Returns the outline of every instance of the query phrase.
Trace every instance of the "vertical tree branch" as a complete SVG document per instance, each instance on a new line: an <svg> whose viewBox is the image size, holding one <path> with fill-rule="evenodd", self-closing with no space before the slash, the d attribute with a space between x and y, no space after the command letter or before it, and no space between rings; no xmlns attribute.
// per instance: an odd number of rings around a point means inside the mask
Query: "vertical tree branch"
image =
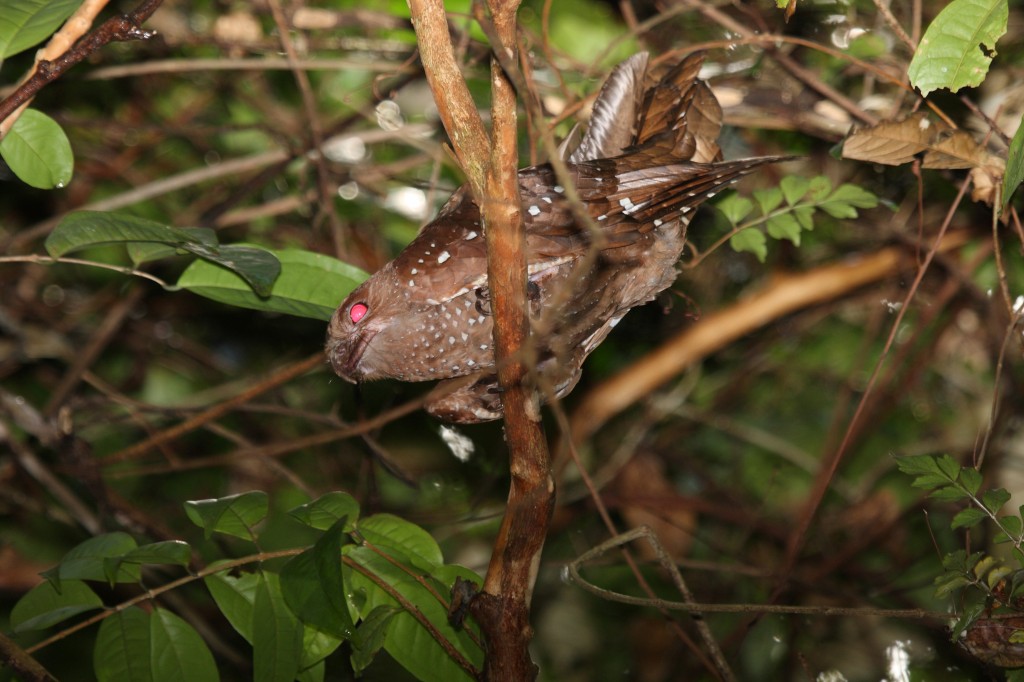
<svg viewBox="0 0 1024 682"><path fill-rule="evenodd" d="M454 59L442 3L438 0L409 0L423 64L441 116L474 195L481 207L488 249L488 279L494 319L494 349L505 417L505 433L509 449L511 481L507 510L497 538L482 592L475 597L469 607L488 640L484 679L526 681L536 677L536 669L529 657L528 645L533 633L529 623L529 601L554 501L554 488L547 445L540 423L539 398L526 381L529 371L529 322L526 306L527 270L525 234L520 213L518 174L516 92L496 57L492 59L492 138L488 137ZM505 60L516 63L516 15L520 0L487 0L497 39L492 48Z"/></svg>
<svg viewBox="0 0 1024 682"><path fill-rule="evenodd" d="M469 183L474 196L479 200L485 193L485 179L489 158L489 140L485 127L455 59L442 0L409 0L412 21L424 70L443 124L452 142L453 148Z"/></svg>
<svg viewBox="0 0 1024 682"><path fill-rule="evenodd" d="M497 367L505 418L505 434L509 449L511 484L507 507L485 579L483 592L470 604L470 610L489 637L484 673L487 680L529 680L536 677L536 669L529 657L528 645L533 633L528 621L530 598L554 500L554 485L550 473L550 459L541 424L538 394L526 381L530 366L529 327L526 306L527 269L525 232L521 221L518 176L516 94L498 59L492 58L491 70L493 139L483 214L488 248L488 278L495 323L494 332ZM516 14L520 0L487 0L499 42L491 48L516 61Z"/></svg>

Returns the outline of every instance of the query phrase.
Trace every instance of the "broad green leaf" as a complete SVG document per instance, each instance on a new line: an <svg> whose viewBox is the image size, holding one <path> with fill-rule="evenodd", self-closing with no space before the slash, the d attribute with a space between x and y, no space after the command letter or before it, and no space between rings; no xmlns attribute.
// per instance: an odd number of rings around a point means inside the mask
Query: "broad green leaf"
<svg viewBox="0 0 1024 682"><path fill-rule="evenodd" d="M912 475L927 474L936 474L940 472L938 465L933 456L929 455L914 455L912 456L904 456L895 458L895 462L899 470L904 473Z"/></svg>
<svg viewBox="0 0 1024 682"><path fill-rule="evenodd" d="M947 486L935 489L929 496L933 499L942 502L954 502L969 499L968 493L961 488L956 486Z"/></svg>
<svg viewBox="0 0 1024 682"><path fill-rule="evenodd" d="M127 214L90 211L79 211L66 216L46 241L46 249L51 256L59 257L73 251L100 244L141 242L157 245L155 251L151 248L136 249L133 258L147 258L165 253L167 249L182 250L196 256L220 270L232 272L242 285L259 296L269 295L272 285L280 273L280 264L276 256L267 250L252 246L230 245L219 246L209 232L190 228L177 228Z"/></svg>
<svg viewBox="0 0 1024 682"><path fill-rule="evenodd" d="M954 92L964 87L978 86L984 80L995 51L996 42L1007 31L1008 9L1007 0L953 0L936 17L928 27L908 68L910 82L925 96L937 88L947 88Z"/></svg>
<svg viewBox="0 0 1024 682"><path fill-rule="evenodd" d="M965 467L960 471L959 481L967 490L972 495L976 495L981 486L982 480L981 473L971 467Z"/></svg>
<svg viewBox="0 0 1024 682"><path fill-rule="evenodd" d="M74 11L82 4L82 0L4 0L0 5L0 62L7 58L39 43L53 34Z"/></svg>
<svg viewBox="0 0 1024 682"><path fill-rule="evenodd" d="M310 502L290 510L289 514L303 524L319 530L325 530L329 528L342 518L346 518L345 532L350 532L358 519L360 510L358 502L350 495L344 492L330 492Z"/></svg>
<svg viewBox="0 0 1024 682"><path fill-rule="evenodd" d="M29 108L24 111L7 134L0 141L0 155L17 177L30 186L41 189L63 188L71 181L74 164L73 154L68 138L58 123L42 112ZM0 7L0 26L3 12Z"/></svg>
<svg viewBox="0 0 1024 682"><path fill-rule="evenodd" d="M782 191L777 188L772 188L761 190L754 190L753 195L759 206L763 214L767 215L781 204L783 197Z"/></svg>
<svg viewBox="0 0 1024 682"><path fill-rule="evenodd" d="M1009 533L1011 537L1020 538L1024 529L1024 524L1019 516L1004 516L999 519L1004 529Z"/></svg>
<svg viewBox="0 0 1024 682"><path fill-rule="evenodd" d="M912 486L915 487L925 489L930 489L944 487L950 483L950 479L942 474L939 473L935 474L928 474L918 477L912 482Z"/></svg>
<svg viewBox="0 0 1024 682"><path fill-rule="evenodd" d="M825 199L832 192L832 184L828 177L819 175L811 179L809 183L809 197L811 201L816 203Z"/></svg>
<svg viewBox="0 0 1024 682"><path fill-rule="evenodd" d="M253 614L253 607L260 578L259 573L244 573L236 577L225 571L209 575L203 580L221 612L236 631L251 644L253 640L252 630Z"/></svg>
<svg viewBox="0 0 1024 682"><path fill-rule="evenodd" d="M378 546L377 551L365 546L345 546L345 554L362 569L351 570L350 585L352 590L362 589L367 598L360 610L364 618L378 606L401 607L398 601L364 575L364 571L373 575L400 595L437 628L443 638L477 669L482 665L483 653L464 629L457 630L447 622L447 610L431 592L419 582L422 572L417 566L407 565L402 569L393 562L405 563L405 557L392 548ZM455 659L451 658L425 627L411 614L404 611L394 616L389 625L385 639L385 648L392 657L419 679L425 682L442 682L472 679ZM435 590L447 595L457 573L478 583L481 579L468 570L450 566L436 568L433 574L442 581L434 580ZM391 560L381 556L381 551L391 556Z"/></svg>
<svg viewBox="0 0 1024 682"><path fill-rule="evenodd" d="M252 616L252 624L254 659L254 682L292 682L299 671L303 640L303 627L286 604L282 595L277 575L269 572L260 572L261 578L257 584L255 601Z"/></svg>
<svg viewBox="0 0 1024 682"><path fill-rule="evenodd" d="M998 565L986 575L986 582L990 589L994 589L998 584L1001 581L1012 572L1011 568L1005 565Z"/></svg>
<svg viewBox="0 0 1024 682"><path fill-rule="evenodd" d="M970 584L969 580L962 576L954 576L944 575L937 578L935 582L936 587L934 595L938 598L944 598L954 591Z"/></svg>
<svg viewBox="0 0 1024 682"><path fill-rule="evenodd" d="M996 567L998 563L998 559L990 555L985 555L975 566L973 570L976 577L980 579L984 577L992 568Z"/></svg>
<svg viewBox="0 0 1024 682"><path fill-rule="evenodd" d="M879 202L878 197L871 192L857 185L846 183L837 188L828 198L830 200L841 201L854 207L859 208L873 208L877 206Z"/></svg>
<svg viewBox="0 0 1024 682"><path fill-rule="evenodd" d="M1006 169L1004 175L1002 189L1002 209L1005 209L1012 196L1024 179L1024 125L1019 125L1010 144L1007 155Z"/></svg>
<svg viewBox="0 0 1024 682"><path fill-rule="evenodd" d="M139 608L134 606L110 616L101 623L94 646L93 655L93 667L98 682L155 682L151 661L151 648L150 615Z"/></svg>
<svg viewBox="0 0 1024 682"><path fill-rule="evenodd" d="M341 551L346 520L342 518L326 531L313 547L289 560L281 570L280 582L285 601L294 614L305 624L312 626L340 640L351 638L355 627L347 606L341 566Z"/></svg>
<svg viewBox="0 0 1024 682"><path fill-rule="evenodd" d="M219 676L213 656L205 643L192 626L173 613L164 609L156 608L150 618L150 629L151 663L154 680L186 680L190 682L217 682Z"/></svg>
<svg viewBox="0 0 1024 682"><path fill-rule="evenodd" d="M268 250L253 246L231 245L223 245L213 249L200 244L184 245L184 248L202 259L191 264L202 263L211 264L224 272L241 279L257 297L265 298L271 295L274 283L281 273L281 264L277 257Z"/></svg>
<svg viewBox="0 0 1024 682"><path fill-rule="evenodd" d="M994 514L1005 504L1010 500L1010 493L1000 488L987 491L981 496L982 503L986 509ZM980 474L978 476L980 480Z"/></svg>
<svg viewBox="0 0 1024 682"><path fill-rule="evenodd" d="M765 262L767 255L766 237L760 230L754 229L744 229L731 237L729 242L734 251L739 252L748 252L754 254L761 263Z"/></svg>
<svg viewBox="0 0 1024 682"><path fill-rule="evenodd" d="M192 263L182 274L177 283L179 287L223 303L269 312L275 312L328 321L334 311L347 294L366 278L367 274L355 267L325 255L297 249L273 251L281 263L281 272L266 299L256 296L242 280L230 271L199 261Z"/></svg>
<svg viewBox="0 0 1024 682"><path fill-rule="evenodd" d="M158 242L127 242L126 247L130 259L135 266L148 262L177 255L189 253L180 247ZM175 229L194 238L196 242L212 249L218 247L218 239L215 231L209 228L199 228L185 227Z"/></svg>
<svg viewBox="0 0 1024 682"><path fill-rule="evenodd" d="M963 527L968 528L972 527L988 517L984 511L974 508L968 508L962 510L955 515L951 523L951 528L955 529Z"/></svg>
<svg viewBox="0 0 1024 682"><path fill-rule="evenodd" d="M165 680L183 680L202 682L215 682L219 676L212 654L193 627L174 614L158 607L151 615L136 607L131 607L103 620L94 649L94 669L99 682L159 682Z"/></svg>
<svg viewBox="0 0 1024 682"><path fill-rule="evenodd" d="M947 454L943 454L935 459L939 471L948 477L950 481L956 480L960 473L961 467L957 461Z"/></svg>
<svg viewBox="0 0 1024 682"><path fill-rule="evenodd" d="M214 531L252 541L256 538L253 528L265 518L269 507L267 494L261 491L251 491L222 498L185 502L185 509L188 516L196 525L204 529L205 535L208 539Z"/></svg>
<svg viewBox="0 0 1024 682"><path fill-rule="evenodd" d="M10 625L16 633L44 629L85 612L103 608L103 602L86 583L76 580L66 580L61 583L61 589L59 593L51 582L44 582L36 586L17 601L10 614Z"/></svg>
<svg viewBox="0 0 1024 682"><path fill-rule="evenodd" d="M787 239L797 246L799 246L801 229L799 224L794 216L790 213L781 213L768 219L766 228L769 235L776 239Z"/></svg>
<svg viewBox="0 0 1024 682"><path fill-rule="evenodd" d="M814 226L814 207L805 205L793 207L792 213L802 229L807 230L813 230Z"/></svg>
<svg viewBox="0 0 1024 682"><path fill-rule="evenodd" d="M189 245L201 244L199 237L187 230L171 227L158 222L123 213L92 211L76 211L65 216L45 241L45 247L50 256L57 258L88 247L110 243L139 242L153 242L177 248L184 248Z"/></svg>
<svg viewBox="0 0 1024 682"><path fill-rule="evenodd" d="M797 204L806 194L810 186L810 181L799 176L790 175L783 178L779 185L785 200L788 205L793 206Z"/></svg>
<svg viewBox="0 0 1024 682"><path fill-rule="evenodd" d="M400 608L381 605L375 608L363 619L358 628L358 638L353 643L351 661L353 672L358 676L368 667L385 643L388 627L394 616L402 612Z"/></svg>
<svg viewBox="0 0 1024 682"><path fill-rule="evenodd" d="M164 541L139 547L121 556L105 558L104 563L104 569L108 582L114 582L122 564L168 564L186 567L191 559L191 549L188 543L180 541Z"/></svg>
<svg viewBox="0 0 1024 682"><path fill-rule="evenodd" d="M443 556L435 539L424 529L397 516L382 513L363 518L357 523L357 530L362 537L377 547L394 549L406 557L415 565L427 572L443 564Z"/></svg>
<svg viewBox="0 0 1024 682"><path fill-rule="evenodd" d="M753 202L734 192L729 194L724 198L713 206L719 210L734 227L739 225L750 213L753 209Z"/></svg>
<svg viewBox="0 0 1024 682"><path fill-rule="evenodd" d="M112 584L118 582L137 582L140 578L140 570L138 565L122 565L117 573L113 575L107 574L106 559L113 557L120 557L134 550L137 545L134 539L126 533L116 532L102 535L86 540L68 552L55 567L42 574L60 589L61 581L69 579L107 581Z"/></svg>

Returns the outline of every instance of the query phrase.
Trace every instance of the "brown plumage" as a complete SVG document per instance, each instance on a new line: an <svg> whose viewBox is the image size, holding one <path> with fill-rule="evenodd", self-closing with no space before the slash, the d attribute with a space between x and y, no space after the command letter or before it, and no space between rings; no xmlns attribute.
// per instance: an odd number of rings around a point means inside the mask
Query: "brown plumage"
<svg viewBox="0 0 1024 682"><path fill-rule="evenodd" d="M721 108L706 84L696 78L704 57L699 52L686 57L656 81L649 78L647 54L638 54L619 65L609 77L595 103L589 128L577 147L565 156L568 171L597 234L577 222L549 164L525 168L518 173L526 234L535 381L545 396L565 396L578 382L583 361L631 308L649 301L673 283L693 210L721 189L779 156L723 161L716 141L721 127ZM388 378L406 381L447 380L474 374L462 387L427 402L427 411L446 421L470 423L502 417L494 366L485 245L478 206L465 187L459 189L410 245L348 296L333 316L328 330L327 355L338 375L352 382Z"/></svg>

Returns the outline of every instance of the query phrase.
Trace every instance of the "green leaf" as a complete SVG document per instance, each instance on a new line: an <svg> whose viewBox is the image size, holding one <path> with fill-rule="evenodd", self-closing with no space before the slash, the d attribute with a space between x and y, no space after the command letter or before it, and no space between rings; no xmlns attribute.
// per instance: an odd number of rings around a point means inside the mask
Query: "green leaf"
<svg viewBox="0 0 1024 682"><path fill-rule="evenodd" d="M236 631L251 644L253 640L252 628L253 616L253 607L260 578L259 573L244 573L238 576L232 576L225 571L209 575L203 580L221 612ZM217 567L215 562L211 567Z"/></svg>
<svg viewBox="0 0 1024 682"><path fill-rule="evenodd" d="M811 206L800 205L802 206L797 206L792 209L792 214L796 219L802 229L810 231L814 229L814 213L815 209Z"/></svg>
<svg viewBox="0 0 1024 682"><path fill-rule="evenodd" d="M750 213L753 209L753 202L734 192L729 194L724 198L713 206L721 212L734 227L740 224Z"/></svg>
<svg viewBox="0 0 1024 682"><path fill-rule="evenodd" d="M770 217L767 222L767 231L770 236L776 239L789 239L794 245L799 246L801 229L800 225L791 213L783 213Z"/></svg>
<svg viewBox="0 0 1024 682"><path fill-rule="evenodd" d="M967 490L972 495L976 495L982 483L982 476L977 470L969 467L961 468L959 477L959 481Z"/></svg>
<svg viewBox="0 0 1024 682"><path fill-rule="evenodd" d="M878 197L871 192L857 185L847 183L842 185L833 192L827 199L839 201L855 207L867 209L876 207L879 202Z"/></svg>
<svg viewBox="0 0 1024 682"><path fill-rule="evenodd" d="M342 518L346 518L345 532L350 532L358 519L360 510L358 502L350 495L344 492L330 492L310 502L290 510L289 514L303 524L319 530L325 530L329 528Z"/></svg>
<svg viewBox="0 0 1024 682"><path fill-rule="evenodd" d="M940 472L947 476L950 481L955 481L960 474L961 468L958 462L948 455L943 454L935 459L936 463Z"/></svg>
<svg viewBox="0 0 1024 682"><path fill-rule="evenodd" d="M204 529L205 535L208 539L214 531L252 541L257 539L253 528L266 517L269 506L267 494L261 491L251 491L222 498L185 502L185 509L188 516L196 525Z"/></svg>
<svg viewBox="0 0 1024 682"><path fill-rule="evenodd" d="M175 248L184 248L202 243L197 235L191 232L139 217L123 213L92 211L78 211L66 215L46 239L45 247L50 256L56 258L89 247L110 243L137 242L154 242Z"/></svg>
<svg viewBox="0 0 1024 682"><path fill-rule="evenodd" d="M1011 568L1005 565L998 565L986 575L986 582L990 589L994 589L998 584L1001 581L1012 572Z"/></svg>
<svg viewBox="0 0 1024 682"><path fill-rule="evenodd" d="M744 229L731 237L729 242L734 251L739 252L748 252L754 254L760 262L764 263L767 256L766 236L759 230L755 229Z"/></svg>
<svg viewBox="0 0 1024 682"><path fill-rule="evenodd" d="M976 564L973 570L976 577L980 579L984 577L990 570L998 565L998 560L994 557L990 555L986 555Z"/></svg>
<svg viewBox="0 0 1024 682"><path fill-rule="evenodd" d="M809 197L812 202L818 203L828 197L832 190L832 183L827 176L818 175L811 179L809 183Z"/></svg>
<svg viewBox="0 0 1024 682"><path fill-rule="evenodd" d="M94 646L93 655L93 667L98 682L154 682L154 677L150 660L151 638L149 620L151 615L134 606L123 611L113 614L101 623Z"/></svg>
<svg viewBox="0 0 1024 682"><path fill-rule="evenodd" d="M389 625L395 615L402 613L400 608L381 605L373 609L362 621L358 629L358 637L353 643L351 661L353 671L357 677L370 665L378 652L384 646Z"/></svg>
<svg viewBox="0 0 1024 682"><path fill-rule="evenodd" d="M85 582L74 580L66 580L61 583L61 589L59 593L51 582L44 582L36 586L18 600L10 613L10 625L16 633L44 629L85 612L103 608L103 602Z"/></svg>
<svg viewBox="0 0 1024 682"><path fill-rule="evenodd" d="M29 108L24 111L7 134L0 141L0 155L17 177L30 186L41 189L63 188L71 181L74 164L73 153L68 138L58 123L42 112Z"/></svg>
<svg viewBox="0 0 1024 682"><path fill-rule="evenodd" d="M255 600L252 615L252 625L254 657L254 682L292 682L299 671L303 640L303 628L285 602L277 575L269 572L260 572L261 578L257 584Z"/></svg>
<svg viewBox="0 0 1024 682"><path fill-rule="evenodd" d="M355 627L347 606L341 566L341 550L346 519L341 518L325 533L312 548L290 559L281 570L280 583L285 602L302 622L341 640L352 637Z"/></svg>
<svg viewBox="0 0 1024 682"><path fill-rule="evenodd" d="M928 27L908 68L908 75L912 84L925 96L937 88L947 88L954 92L964 87L978 86L984 79L995 52L996 41L1007 31L1008 5L1007 0L953 0L936 17Z"/></svg>
<svg viewBox="0 0 1024 682"><path fill-rule="evenodd" d="M1005 489L1000 488L987 491L981 496L981 500L984 507L990 512L994 514L1004 505L1008 502L1011 496Z"/></svg>
<svg viewBox="0 0 1024 682"><path fill-rule="evenodd" d="M1002 189L1002 210L1005 210L1012 196L1024 179L1024 125L1019 125L1010 144L1007 154L1006 168L1004 173Z"/></svg>
<svg viewBox="0 0 1024 682"><path fill-rule="evenodd" d="M257 297L243 281L231 272L200 261L193 263L182 274L176 285L198 294L226 304L269 312L276 312L327 321L345 296L367 277L366 273L352 266L325 255L297 249L287 249L272 252L281 262L281 273L266 298Z"/></svg>
<svg viewBox="0 0 1024 682"><path fill-rule="evenodd" d="M106 564L107 558L120 557L134 550L137 545L134 539L126 533L116 532L94 537L81 543L67 553L58 565L42 574L59 589L63 580L71 579L107 581L113 584L117 582L138 582L141 574L138 565L122 565L116 574L108 575Z"/></svg>
<svg viewBox="0 0 1024 682"><path fill-rule="evenodd" d="M940 472L936 458L930 455L915 455L911 456L904 456L895 458L895 462L899 470L903 473L911 475L930 474L936 474Z"/></svg>
<svg viewBox="0 0 1024 682"><path fill-rule="evenodd" d="M53 34L76 9L82 4L82 0L7 0L0 5L0 62L7 58L39 43Z"/></svg>
<svg viewBox="0 0 1024 682"><path fill-rule="evenodd" d="M206 645L193 627L171 612L157 608L151 615L136 607L131 607L103 620L94 649L94 669L99 682L147 682L169 680L183 680L203 682L219 680L219 675L213 657Z"/></svg>
<svg viewBox="0 0 1024 682"><path fill-rule="evenodd" d="M165 564L187 566L191 558L191 549L188 543L180 541L164 541L139 547L123 555L115 557L109 557L104 560L104 570L108 581L113 583L123 564Z"/></svg>
<svg viewBox="0 0 1024 682"><path fill-rule="evenodd" d="M151 661L154 680L187 680L191 682L215 682L220 679L213 656L203 640L191 625L173 613L157 607L150 618L150 632Z"/></svg>
<svg viewBox="0 0 1024 682"><path fill-rule="evenodd" d="M777 188L772 188L761 190L754 190L753 195L759 206L763 214L767 215L781 204L783 197L781 190Z"/></svg>
<svg viewBox="0 0 1024 682"><path fill-rule="evenodd" d="M788 175L782 179L779 185L785 200L788 205L793 206L797 204L805 195L810 187L810 181L802 177L793 175Z"/></svg>
<svg viewBox="0 0 1024 682"><path fill-rule="evenodd" d="M360 612L364 618L378 606L400 607L399 603L365 574L369 573L398 593L435 626L442 636L476 668L482 666L483 652L464 629L457 630L447 622L447 610L420 581L422 572L417 566L407 564L404 555L389 547L378 546L376 551L364 546L345 546L344 553L362 570L352 570L350 576L350 591L362 590L366 595L366 601L361 607ZM393 658L420 680L427 682L442 682L472 679L421 624L416 618L404 610L392 619L387 630L384 647ZM435 590L443 594L449 593L456 574L479 583L481 579L468 570L450 565L434 569ZM391 559L381 556L380 552L386 553ZM404 568L396 566L395 562L403 564Z"/></svg>
<svg viewBox="0 0 1024 682"><path fill-rule="evenodd" d="M954 502L969 499L969 495L962 488L954 486L949 486L938 488L930 494L931 498L941 502Z"/></svg>
<svg viewBox="0 0 1024 682"><path fill-rule="evenodd" d="M969 580L963 576L951 575L945 575L937 577L935 582L936 586L935 593L936 598L943 599L953 592L970 584Z"/></svg>
<svg viewBox="0 0 1024 682"><path fill-rule="evenodd" d="M159 242L128 242L126 246L129 257L135 266L145 263L173 256L189 253L181 247ZM209 228L201 228L185 227L175 229L194 238L195 242L211 249L218 248L218 239L215 231Z"/></svg>
<svg viewBox="0 0 1024 682"><path fill-rule="evenodd" d="M382 513L361 519L357 525L357 530L364 539L379 548L389 548L397 551L419 568L429 572L443 563L443 556L435 539L424 529L397 516Z"/></svg>
<svg viewBox="0 0 1024 682"><path fill-rule="evenodd" d="M267 250L251 246L229 245L218 247L214 238L212 245L210 232L188 228L177 228L127 214L90 211L79 211L66 216L46 241L46 247L51 256L58 257L79 249L106 243L155 243L158 247L136 249L133 258L148 258L180 249L197 256L210 267L230 273L251 293L262 296L269 295L275 279L279 276L281 266L276 256Z"/></svg>
<svg viewBox="0 0 1024 682"><path fill-rule="evenodd" d="M951 523L951 528L955 529L963 527L969 528L974 526L989 516L984 511L974 508L968 508L962 510L955 515Z"/></svg>
<svg viewBox="0 0 1024 682"><path fill-rule="evenodd" d="M1022 519L1017 516L1002 516L999 520L1003 527L1013 538L1020 538L1022 534Z"/></svg>

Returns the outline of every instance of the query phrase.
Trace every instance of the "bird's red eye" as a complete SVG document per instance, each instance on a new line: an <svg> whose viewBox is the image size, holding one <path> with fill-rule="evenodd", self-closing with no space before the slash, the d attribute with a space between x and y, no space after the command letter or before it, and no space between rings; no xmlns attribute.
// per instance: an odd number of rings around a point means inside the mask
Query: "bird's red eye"
<svg viewBox="0 0 1024 682"><path fill-rule="evenodd" d="M354 323L357 323L365 316L369 309L365 303L357 303L352 305L349 311L350 320Z"/></svg>

